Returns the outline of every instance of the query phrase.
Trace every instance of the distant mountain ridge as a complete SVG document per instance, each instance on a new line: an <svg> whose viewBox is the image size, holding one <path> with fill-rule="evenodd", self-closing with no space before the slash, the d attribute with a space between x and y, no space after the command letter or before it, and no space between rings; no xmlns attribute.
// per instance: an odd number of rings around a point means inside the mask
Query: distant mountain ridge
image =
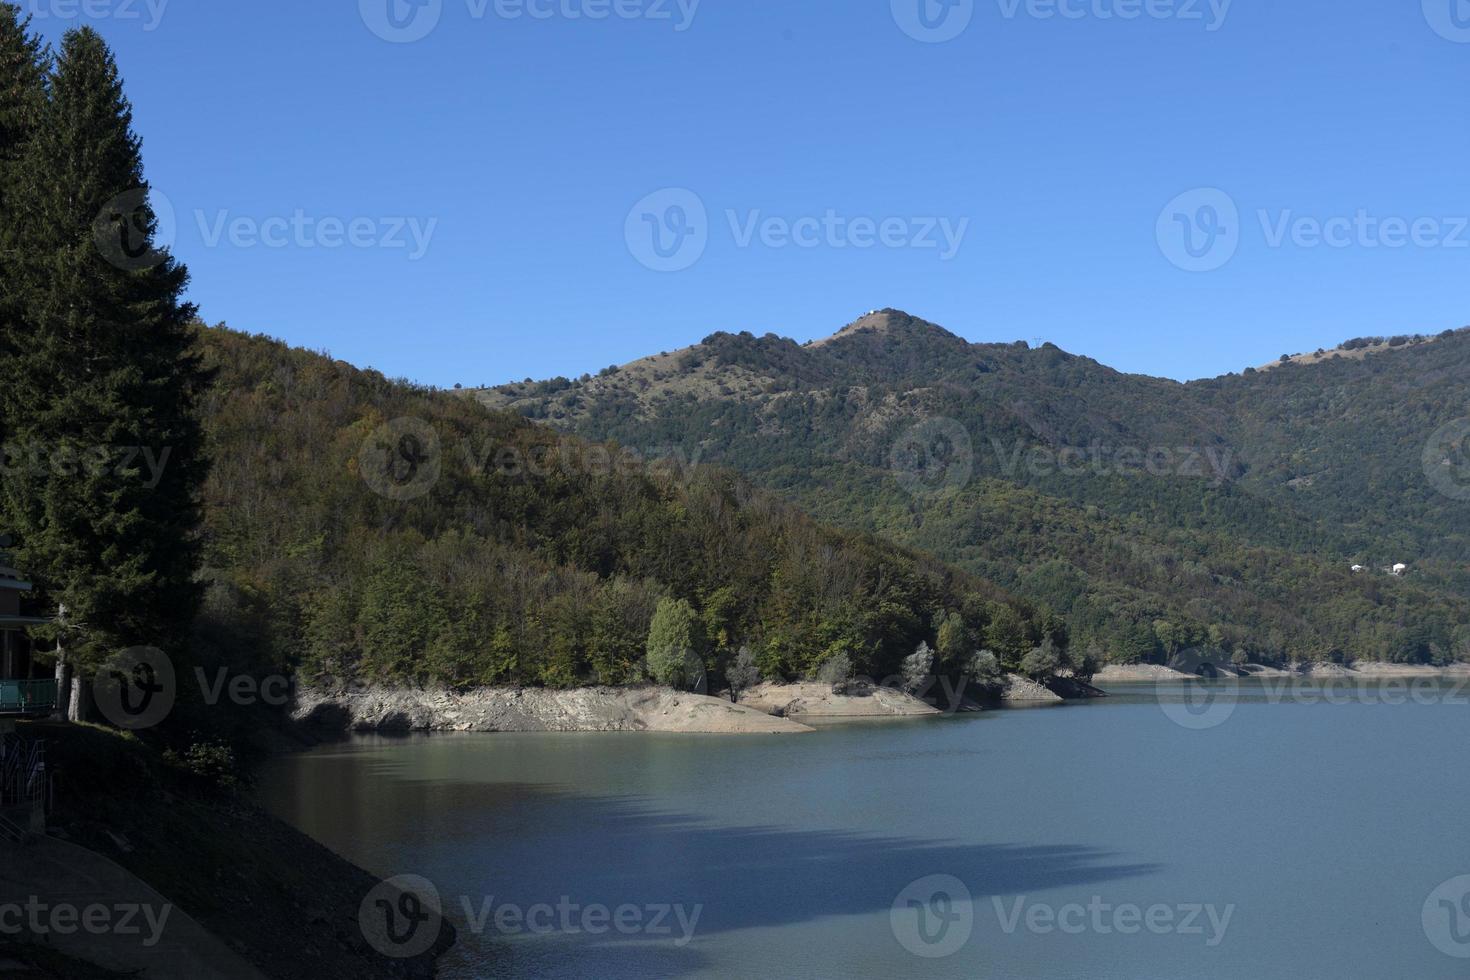
<svg viewBox="0 0 1470 980"><path fill-rule="evenodd" d="M941 327L892 309L869 313L822 340L804 344L774 335L714 333L698 344L580 379L513 384L473 393L483 402L580 435L636 446L678 446L710 462L732 466L826 520L869 530L954 560L1066 615L1076 634L1159 658L1186 644L1216 642L1250 657L1418 659L1470 655L1466 562L1470 556L1470 493L1453 494L1468 469L1453 445L1442 462L1452 493L1438 489L1425 470L1433 436L1470 412L1470 328L1392 344L1372 338L1340 353L1189 383L1122 373L1049 344L972 343ZM1353 579L1350 565L1390 566L1401 561L1412 567L1403 580Z"/></svg>
<svg viewBox="0 0 1470 980"><path fill-rule="evenodd" d="M1453 337L1456 331L1447 330L1437 335L1398 335L1391 337L1364 337L1346 341L1331 349L1320 349L1314 352L1284 355L1276 361L1260 366L1258 370L1270 370L1286 364L1305 365L1341 358L1360 359L1373 355L1401 349L1407 346L1415 346Z"/></svg>

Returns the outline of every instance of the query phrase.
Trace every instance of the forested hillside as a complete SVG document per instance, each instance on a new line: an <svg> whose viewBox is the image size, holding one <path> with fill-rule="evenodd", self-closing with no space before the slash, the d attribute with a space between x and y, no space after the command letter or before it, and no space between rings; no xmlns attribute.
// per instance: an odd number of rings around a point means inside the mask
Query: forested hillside
<svg viewBox="0 0 1470 980"><path fill-rule="evenodd" d="M1347 550L1390 561L1444 560L1446 574L1457 568L1456 589L1470 594L1470 580L1463 576L1470 554L1470 459L1466 459L1465 428L1454 426L1470 417L1470 328L1363 357L1329 357L1309 365L1289 361L1269 371L1253 371L1190 384L1187 391L1196 403L1229 412L1231 438L1247 471L1242 483L1252 491L1280 504L1288 504L1342 531ZM1438 484L1425 469L1440 469Z"/></svg>
<svg viewBox="0 0 1470 980"><path fill-rule="evenodd" d="M821 518L935 552L1065 617L1075 645L1097 646L1116 661L1162 660L1186 647L1210 646L1241 660L1290 661L1381 659L1416 663L1470 657L1470 607L1465 562L1470 552L1470 502L1442 488L1465 473L1462 447L1446 446L1439 486L1425 472L1430 437L1470 412L1470 330L1407 342L1351 345L1343 354L1190 384L1123 374L1050 345L975 344L901 312L888 310L862 318L826 340L804 345L773 335L715 333L696 346L575 380L515 384L476 393L485 404L510 409L559 429L636 446L669 446L738 469ZM1402 561L1411 567L1401 578L1382 571Z"/></svg>
<svg viewBox="0 0 1470 980"><path fill-rule="evenodd" d="M216 379L201 405L214 465L205 496L205 578L212 582L201 623L206 650L231 663L299 664L305 677L456 684L619 684L654 679L689 684L704 669L716 687L727 664L745 646L768 677L804 675L841 656L857 671L879 679L895 673L921 642L941 648L938 669L956 669L984 643L1013 665L1039 646L1065 651L1066 629L980 578L863 534L831 530L726 471L646 459L569 437L457 396L395 382L320 355L224 329L199 329L202 348ZM655 614L697 662L669 667L645 661Z"/></svg>

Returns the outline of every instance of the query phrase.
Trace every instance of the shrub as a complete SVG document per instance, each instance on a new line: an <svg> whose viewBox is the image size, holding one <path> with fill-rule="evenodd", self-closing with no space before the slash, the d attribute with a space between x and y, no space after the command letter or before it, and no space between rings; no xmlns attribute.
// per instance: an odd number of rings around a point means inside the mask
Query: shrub
<svg viewBox="0 0 1470 980"><path fill-rule="evenodd" d="M838 652L825 661L818 670L817 678L821 683L830 685L832 692L838 694L847 693L854 673L854 669L851 659L846 652Z"/></svg>
<svg viewBox="0 0 1470 980"><path fill-rule="evenodd" d="M221 789L234 789L240 787L242 780L241 770L234 751L230 746L221 742L202 741L193 743L181 754L171 749L164 753L165 761L184 769L209 781Z"/></svg>

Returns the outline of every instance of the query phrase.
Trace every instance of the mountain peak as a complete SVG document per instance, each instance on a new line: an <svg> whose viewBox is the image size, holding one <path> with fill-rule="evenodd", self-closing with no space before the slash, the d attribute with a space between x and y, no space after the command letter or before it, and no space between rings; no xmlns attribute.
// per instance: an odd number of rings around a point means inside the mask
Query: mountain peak
<svg viewBox="0 0 1470 980"><path fill-rule="evenodd" d="M828 337L811 342L808 346L815 348L823 347L836 341L858 335L867 334L882 336L919 326L930 332L948 335L948 331L915 317L901 310L889 308L869 312Z"/></svg>

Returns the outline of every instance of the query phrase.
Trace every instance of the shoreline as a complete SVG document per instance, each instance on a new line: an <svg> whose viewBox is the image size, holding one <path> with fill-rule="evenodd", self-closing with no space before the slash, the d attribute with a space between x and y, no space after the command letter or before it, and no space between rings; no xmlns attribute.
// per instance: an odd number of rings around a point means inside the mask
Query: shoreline
<svg viewBox="0 0 1470 980"><path fill-rule="evenodd" d="M1256 664L1215 668L1215 675L1190 673L1158 664L1108 665L1097 672L1089 685L1069 681L1062 689L1013 674L979 700L964 695L957 704L936 706L906 692L880 687L857 693L834 693L829 685L817 682L763 683L743 692L737 700L655 687L622 688L594 687L559 690L532 688L477 688L461 691L372 684L337 690L300 688L288 712L297 729L313 735L344 735L356 733L442 733L631 732L726 735L786 735L810 733L826 723L854 720L911 720L982 711L1064 704L1107 695L1094 684L1183 683L1211 676L1239 678L1383 680L1449 678L1470 679L1470 663L1445 666L1363 663L1350 668L1335 664L1317 664L1291 670Z"/></svg>
<svg viewBox="0 0 1470 980"><path fill-rule="evenodd" d="M875 687L848 693L833 693L830 684L817 682L763 683L742 692L738 700L649 686L633 688L591 687L557 690L537 688L483 687L459 691L437 688L367 684L344 689L299 688L287 713L298 735L330 737L356 733L438 733L641 732L693 734L803 734L831 722L911 720L985 711L1060 704L1107 695L1099 689L1063 677L1048 685L1014 674L975 695L960 691L934 691L929 701L893 688Z"/></svg>
<svg viewBox="0 0 1470 980"><path fill-rule="evenodd" d="M477 688L462 692L368 685L344 691L299 690L289 712L292 720L308 730L326 730L339 734L374 732L651 732L698 734L803 734L814 730L806 725L719 698L661 688L584 688L559 691L527 688Z"/></svg>
<svg viewBox="0 0 1470 980"><path fill-rule="evenodd" d="M1256 664L1248 664L1241 667L1215 665L1216 675L1240 678L1357 678L1368 680L1415 678L1470 677L1470 664L1461 663L1444 666L1398 664L1375 662L1365 662L1350 667L1334 664L1316 664L1295 668L1279 668ZM1124 683L1196 680L1210 675L1187 672L1161 665L1136 664L1132 665L1107 665L1094 675L1094 683Z"/></svg>

